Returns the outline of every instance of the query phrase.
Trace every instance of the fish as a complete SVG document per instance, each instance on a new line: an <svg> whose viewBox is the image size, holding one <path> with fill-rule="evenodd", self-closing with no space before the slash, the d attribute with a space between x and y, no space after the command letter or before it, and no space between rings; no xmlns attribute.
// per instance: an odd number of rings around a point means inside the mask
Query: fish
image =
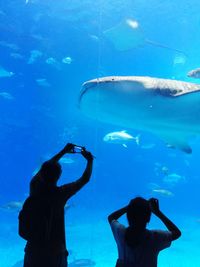
<svg viewBox="0 0 200 267"><path fill-rule="evenodd" d="M18 60L20 60L24 59L24 56L19 53L11 53L10 56L15 59Z"/></svg>
<svg viewBox="0 0 200 267"><path fill-rule="evenodd" d="M154 170L156 175L156 176L160 176L161 174L165 176L167 176L169 173L169 168L158 162L157 163L156 161Z"/></svg>
<svg viewBox="0 0 200 267"><path fill-rule="evenodd" d="M166 174L168 175L164 176L163 181L164 182L173 186L181 182L185 182L186 180L185 176L182 176L176 173L169 173L171 174Z"/></svg>
<svg viewBox="0 0 200 267"><path fill-rule="evenodd" d="M46 63L50 65L52 65L56 63L57 62L55 58L51 57L50 57L46 59Z"/></svg>
<svg viewBox="0 0 200 267"><path fill-rule="evenodd" d="M74 160L68 157L64 157L60 159L59 162L63 164L70 164L74 163Z"/></svg>
<svg viewBox="0 0 200 267"><path fill-rule="evenodd" d="M187 73L187 76L193 78L199 79L200 77L200 68L199 68L192 70Z"/></svg>
<svg viewBox="0 0 200 267"><path fill-rule="evenodd" d="M0 41L0 46L6 47L12 50L16 50L15 51L19 50L19 48L16 44L10 43L8 43L4 41Z"/></svg>
<svg viewBox="0 0 200 267"><path fill-rule="evenodd" d="M93 260L89 259L79 259L75 260L73 262L69 263L69 267L92 267L96 265L96 264Z"/></svg>
<svg viewBox="0 0 200 267"><path fill-rule="evenodd" d="M0 206L1 209L6 210L14 211L18 211L22 208L23 204L23 202L19 201L13 201L9 202L5 204Z"/></svg>
<svg viewBox="0 0 200 267"><path fill-rule="evenodd" d="M14 74L15 73L6 70L2 67L0 65L0 78L9 78L13 76Z"/></svg>
<svg viewBox="0 0 200 267"><path fill-rule="evenodd" d="M156 183L152 182L147 185L147 186L151 191L151 195L153 192L153 194L155 193L160 195L163 196L171 197L174 196L174 195L175 194L170 191L161 187Z"/></svg>
<svg viewBox="0 0 200 267"><path fill-rule="evenodd" d="M6 92L0 92L0 97L1 97L7 100L13 100L14 98L10 93Z"/></svg>
<svg viewBox="0 0 200 267"><path fill-rule="evenodd" d="M165 175L169 175L169 168L165 166L162 166L161 168L161 172Z"/></svg>
<svg viewBox="0 0 200 267"><path fill-rule="evenodd" d="M72 63L73 59L70 57L68 56L62 59L62 63L67 64L68 64L68 65Z"/></svg>
<svg viewBox="0 0 200 267"><path fill-rule="evenodd" d="M176 65L184 65L186 62L186 56L182 55L179 55L179 54L175 56L173 62L174 67Z"/></svg>
<svg viewBox="0 0 200 267"><path fill-rule="evenodd" d="M89 117L102 122L126 128L149 132L158 137L171 147L179 149L187 153L192 153L192 149L188 142L190 138L200 134L200 85L198 84L175 80L149 77L139 76L112 76L108 77L104 77L91 80L84 83L80 92L79 99L79 110Z"/></svg>
<svg viewBox="0 0 200 267"><path fill-rule="evenodd" d="M109 133L104 136L103 141L108 142L106 143L121 144L125 147L127 147L127 145L126 143L134 140L138 146L139 144L139 135L135 137L129 134L124 130L116 132L113 132Z"/></svg>
<svg viewBox="0 0 200 267"><path fill-rule="evenodd" d="M50 87L51 86L49 82L44 78L40 78L42 79L36 79L37 84L42 87Z"/></svg>
<svg viewBox="0 0 200 267"><path fill-rule="evenodd" d="M151 191L160 195L170 197L174 196L174 195L171 191L164 189L160 189L162 188L158 189L154 189Z"/></svg>
<svg viewBox="0 0 200 267"><path fill-rule="evenodd" d="M41 57L43 56L41 55L43 55L41 51L37 50L31 50L30 52L30 56L27 63L30 64L32 64Z"/></svg>

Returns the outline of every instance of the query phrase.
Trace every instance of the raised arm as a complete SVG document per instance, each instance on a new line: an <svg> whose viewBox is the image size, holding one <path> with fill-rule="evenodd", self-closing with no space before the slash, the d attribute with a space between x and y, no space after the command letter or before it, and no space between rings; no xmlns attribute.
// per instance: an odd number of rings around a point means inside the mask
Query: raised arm
<svg viewBox="0 0 200 267"><path fill-rule="evenodd" d="M87 161L86 167L81 177L81 178L76 181L77 190L78 190L88 182L89 182L92 172L93 164L93 160L94 158L92 154L84 149L80 152Z"/></svg>
<svg viewBox="0 0 200 267"><path fill-rule="evenodd" d="M126 206L122 208L118 210L117 210L109 215L108 218L109 223L110 223L114 220L117 220L123 215L127 212L127 206Z"/></svg>
<svg viewBox="0 0 200 267"><path fill-rule="evenodd" d="M74 182L61 186L61 189L64 194L66 198L68 198L75 194L78 191L88 182L89 182L92 172L93 164L93 158L94 158L92 154L84 149L80 152L87 161L86 167L82 175L79 179Z"/></svg>
<svg viewBox="0 0 200 267"><path fill-rule="evenodd" d="M176 240L177 239L181 236L181 232L177 226L167 217L161 212L159 208L159 204L158 199L152 198L149 201L150 206L152 213L153 213L164 223L167 228L172 234L172 240Z"/></svg>
<svg viewBox="0 0 200 267"><path fill-rule="evenodd" d="M58 162L66 153L73 153L74 144L68 143L65 147L50 159L50 161L54 161Z"/></svg>

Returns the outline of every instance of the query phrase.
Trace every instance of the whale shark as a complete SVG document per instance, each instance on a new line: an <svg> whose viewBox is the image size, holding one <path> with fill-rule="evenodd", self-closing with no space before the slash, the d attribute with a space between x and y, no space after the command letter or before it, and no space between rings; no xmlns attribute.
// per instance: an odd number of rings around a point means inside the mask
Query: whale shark
<svg viewBox="0 0 200 267"><path fill-rule="evenodd" d="M79 98L79 108L84 114L96 120L106 123L136 130L147 131L157 136L164 141L170 147L180 149L188 154L193 152L188 142L192 137L200 134L200 85L182 81L167 79L138 76L109 76L90 80L84 83Z"/></svg>

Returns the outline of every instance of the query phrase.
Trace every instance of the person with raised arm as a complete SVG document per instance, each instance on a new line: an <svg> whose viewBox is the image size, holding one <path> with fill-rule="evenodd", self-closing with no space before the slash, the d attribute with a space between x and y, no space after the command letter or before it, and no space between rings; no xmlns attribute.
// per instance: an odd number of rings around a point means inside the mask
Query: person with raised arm
<svg viewBox="0 0 200 267"><path fill-rule="evenodd" d="M19 214L19 235L28 241L25 248L24 267L67 267L67 260L68 252L66 247L65 230L65 224L64 209L66 202L86 184L89 182L92 173L93 159L93 155L83 147L78 147L79 151L75 151L76 146L74 144L68 143L63 149L49 160L43 163L39 171L32 179L30 183L30 196L25 201L22 209ZM76 181L59 186L57 184L62 172L62 168L59 161L66 153L75 153L75 152L79 153L86 159L87 163L84 171L81 177Z"/></svg>

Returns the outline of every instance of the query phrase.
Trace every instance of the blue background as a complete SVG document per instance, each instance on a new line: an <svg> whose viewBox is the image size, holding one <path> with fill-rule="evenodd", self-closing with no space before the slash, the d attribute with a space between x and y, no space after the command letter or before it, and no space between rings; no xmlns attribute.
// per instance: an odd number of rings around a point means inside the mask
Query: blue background
<svg viewBox="0 0 200 267"><path fill-rule="evenodd" d="M27 4L22 0L1 1L0 0L0 67L14 74L4 78L0 69L0 159L1 163L0 190L0 267L10 267L23 259L23 249L25 242L17 236L17 224L18 208L8 206L10 202L23 202L28 194L30 180L35 170L47 159L57 152L68 142L83 145L96 156L93 175L90 183L69 202L69 208L66 213L67 244L70 251L69 262L75 264L77 259L89 259L95 262L97 267L114 266L117 255L116 245L106 220L109 213L128 203L129 199L139 195L146 197L159 197L160 207L182 230L182 237L167 250L161 253L159 259L159 267L196 267L200 265L198 250L200 234L199 191L199 162L200 138L189 140L194 152L189 156L180 151L167 148L162 140L146 132L141 132L136 129L124 129L87 118L78 108L78 96L83 82L98 77L114 75L136 75L168 78L195 82L197 81L187 77L187 71L199 67L200 37L200 2L196 0L187 1L131 0L95 0L72 0L29 0ZM104 35L104 31L116 26L121 22L129 18L138 21L144 40L142 45L123 51L116 50L113 43ZM79 155L70 155L71 163L63 163L63 173L60 184L79 178L85 166L85 160ZM126 148L119 144L104 143L103 138L107 133L126 130L133 136L140 134L140 145L130 141ZM167 168L169 174L177 174L181 178L174 183L165 183L163 167ZM184 52L180 53L174 50L147 44L147 39ZM156 218L152 218L150 228L166 229ZM174 195L159 194L154 191L155 187L170 191ZM70 64L61 62L66 56L71 58ZM45 79L46 85L37 83L39 79ZM35 49L37 54L31 62L31 55ZM53 58L53 65L46 62L48 58Z"/></svg>

